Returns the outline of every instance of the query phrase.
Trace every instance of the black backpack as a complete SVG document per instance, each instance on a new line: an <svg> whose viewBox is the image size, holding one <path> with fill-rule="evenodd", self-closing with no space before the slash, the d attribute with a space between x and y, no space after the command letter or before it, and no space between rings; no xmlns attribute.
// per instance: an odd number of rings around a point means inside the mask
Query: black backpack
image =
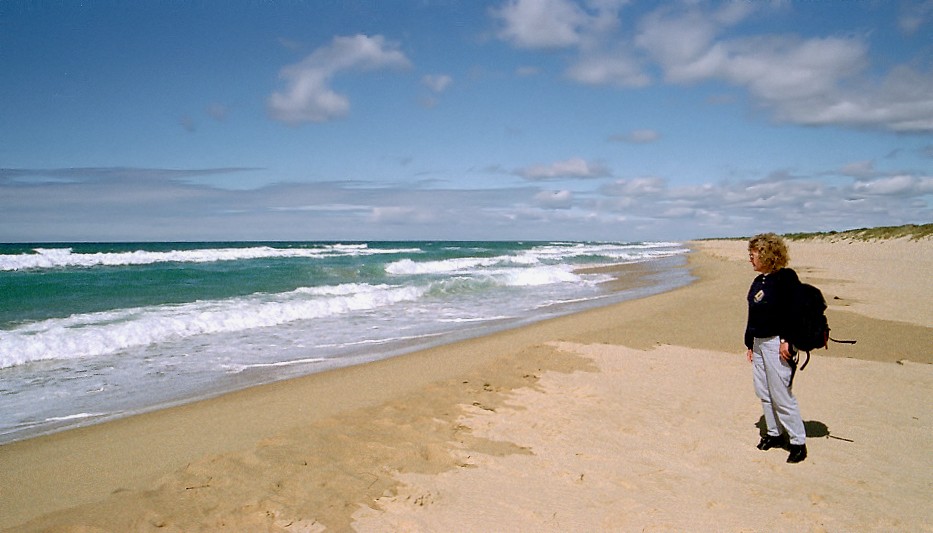
<svg viewBox="0 0 933 533"><path fill-rule="evenodd" d="M826 348L829 341L850 344L855 344L856 340L838 340L830 338L830 330L825 313L827 306L824 298L820 290L812 285L800 282L794 289L791 301L790 315L788 319L787 341L791 344L795 352L806 352L807 357L800 370L804 369L809 362L811 350ZM794 364L797 360L795 355Z"/></svg>

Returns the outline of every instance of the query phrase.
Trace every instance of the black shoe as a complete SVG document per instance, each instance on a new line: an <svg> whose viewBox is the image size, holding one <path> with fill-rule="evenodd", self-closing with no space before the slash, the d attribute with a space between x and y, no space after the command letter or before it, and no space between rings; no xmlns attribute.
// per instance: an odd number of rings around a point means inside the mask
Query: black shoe
<svg viewBox="0 0 933 533"><path fill-rule="evenodd" d="M758 449L765 451L777 447L783 447L784 440L782 436L777 436L765 435L760 441L757 446Z"/></svg>
<svg viewBox="0 0 933 533"><path fill-rule="evenodd" d="M806 445L793 445L793 444L789 446L790 452L789 457L788 455L787 463L797 463L801 462L805 460L807 456L807 450Z"/></svg>

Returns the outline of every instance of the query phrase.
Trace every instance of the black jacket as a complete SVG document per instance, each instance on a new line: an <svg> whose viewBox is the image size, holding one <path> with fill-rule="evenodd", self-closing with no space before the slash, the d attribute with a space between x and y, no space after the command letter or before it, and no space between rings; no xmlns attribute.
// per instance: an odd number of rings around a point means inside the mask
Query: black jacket
<svg viewBox="0 0 933 533"><path fill-rule="evenodd" d="M747 298L749 307L747 324L744 337L744 341L747 348L752 349L753 338L765 338L775 336L785 337L787 333L787 325L791 310L791 299L795 286L801 283L795 271L789 268L784 268L768 274L759 274L752 283Z"/></svg>

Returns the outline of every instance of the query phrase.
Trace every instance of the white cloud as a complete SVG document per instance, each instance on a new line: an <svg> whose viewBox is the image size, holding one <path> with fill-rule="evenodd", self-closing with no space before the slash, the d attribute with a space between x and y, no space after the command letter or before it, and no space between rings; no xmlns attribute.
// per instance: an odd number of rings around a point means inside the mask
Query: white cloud
<svg viewBox="0 0 933 533"><path fill-rule="evenodd" d="M644 18L635 43L662 68L666 80L673 83L694 83L719 79L747 89L759 104L771 109L778 120L807 125L833 125L882 128L900 132L933 132L933 73L924 73L903 65L894 66L875 85L868 81L869 52L868 43L859 37L802 38L788 35L766 35L736 39L722 38L726 19L731 24L740 21L744 16L728 18L694 10L683 13L659 10Z"/></svg>
<svg viewBox="0 0 933 533"><path fill-rule="evenodd" d="M606 37L619 27L619 11L628 0L590 0L583 6L571 0L509 0L501 8L492 10L492 14L503 24L498 37L520 48L537 49L574 48L579 49L579 56L566 72L567 77L580 83L597 85L608 84L623 87L642 87L650 83L650 78L643 72L640 64L624 47L616 46L605 47Z"/></svg>
<svg viewBox="0 0 933 533"><path fill-rule="evenodd" d="M711 18L703 15L697 11L691 11L673 16L669 10L658 10L642 19L639 30L635 38L635 45L645 52L665 69L668 77L676 79L684 75L679 72L687 65L695 64L709 51L718 30Z"/></svg>
<svg viewBox="0 0 933 533"><path fill-rule="evenodd" d="M693 10L678 12L662 9L651 13L642 20L634 43L662 68L667 80L676 83L689 83L716 78L749 88L755 95L768 100L784 100L819 94L833 88L838 81L861 70L866 64L867 47L860 40L853 38L845 39L836 37L803 39L797 37L768 35L735 39L722 39L721 35L728 27L717 14ZM728 24L737 24L743 17L727 17Z"/></svg>
<svg viewBox="0 0 933 533"><path fill-rule="evenodd" d="M541 191L534 196L534 199L537 204L542 207L554 209L568 209L572 207L574 198L572 192L568 190L562 190L558 191Z"/></svg>
<svg viewBox="0 0 933 533"><path fill-rule="evenodd" d="M439 74L440 75L426 75L422 77L422 84L424 85L433 92L438 93L443 93L453 82L452 76Z"/></svg>
<svg viewBox="0 0 933 533"><path fill-rule="evenodd" d="M643 178L621 179L605 185L599 191L604 199L598 202L600 212L604 217L613 214L647 222L647 227L663 228L675 234L683 229L713 235L750 234L765 230L782 232L793 231L839 230L851 228L926 222L933 216L929 196L933 191L933 177L912 174L888 174L872 179L853 179L847 183L825 180L822 174L839 174L830 172L809 176L793 176L780 170L765 179L683 186L671 185L661 178Z"/></svg>
<svg viewBox="0 0 933 533"><path fill-rule="evenodd" d="M302 205L278 207L270 207L271 210L287 212L287 211L330 212L371 212L372 208L366 205L342 204L323 204L319 205Z"/></svg>
<svg viewBox="0 0 933 533"><path fill-rule="evenodd" d="M503 26L498 37L520 48L566 48L576 51L565 73L567 78L580 84L638 88L652 84L652 72L659 71L667 83L686 84L722 81L747 90L754 103L770 111L777 121L808 125L826 125L925 133L933 131L933 72L914 65L925 65L922 56L912 63L871 69L870 41L864 35L803 37L796 34L754 34L731 32L756 13L766 17L769 10L791 9L795 6L777 3L729 2L714 5L686 2L675 8L665 5L634 21L634 34L623 30L620 10L624 3L610 0L580 3L570 0L510 0L491 13ZM900 21L901 29L911 35L933 20L933 0L903 8Z"/></svg>
<svg viewBox="0 0 933 533"><path fill-rule="evenodd" d="M844 166L840 169L840 173L844 175L859 178L870 178L878 175L877 171L875 170L873 161L869 160L859 161L848 164Z"/></svg>
<svg viewBox="0 0 933 533"><path fill-rule="evenodd" d="M676 206L663 210L660 214L662 218L683 219L695 217L700 211L694 207Z"/></svg>
<svg viewBox="0 0 933 533"><path fill-rule="evenodd" d="M724 45L725 55L721 76L731 82L749 87L754 94L768 101L779 102L813 97L835 90L841 82L862 70L867 64L867 47L861 40L855 39L828 38L800 40L795 38L773 37L729 42Z"/></svg>
<svg viewBox="0 0 933 533"><path fill-rule="evenodd" d="M279 77L287 82L284 90L275 92L268 98L268 109L275 119L294 124L305 122L323 122L345 115L351 106L347 97L334 91L330 86L333 77L344 71L355 70L372 70L384 68L404 68L410 66L410 62L394 43L388 42L381 36L356 35L349 37L335 37L329 45L316 50L301 62L282 68Z"/></svg>
<svg viewBox="0 0 933 533"><path fill-rule="evenodd" d="M892 69L880 83L873 86L865 81L852 88L834 90L825 95L810 99L782 102L777 109L779 118L793 122L811 125L842 125L867 128L881 127L897 132L933 133L933 72L922 73L904 65Z"/></svg>
<svg viewBox="0 0 933 533"><path fill-rule="evenodd" d="M611 174L605 166L599 164L591 163L581 158L572 158L567 160L555 162L547 165L536 165L518 170L516 174L526 179L533 180L543 180L569 178L588 178L605 177Z"/></svg>
<svg viewBox="0 0 933 533"><path fill-rule="evenodd" d="M919 196L933 193L933 177L921 177L906 175L896 175L872 180L864 180L855 182L852 188L855 192L870 196L882 195L887 196Z"/></svg>
<svg viewBox="0 0 933 533"><path fill-rule="evenodd" d="M929 24L933 18L933 0L927 0L916 4L910 3L902 3L901 6L902 11L899 18L898 23L900 28L905 34L912 35L916 34L924 24Z"/></svg>
<svg viewBox="0 0 933 533"><path fill-rule="evenodd" d="M438 103L438 99L433 95L438 95L445 91L453 82L452 76L447 75L426 75L422 77L422 85L428 88L432 95L421 98L422 105L427 108L434 108Z"/></svg>
<svg viewBox="0 0 933 533"><path fill-rule="evenodd" d="M589 20L588 16L575 2L568 0L509 0L501 8L492 10L492 14L502 22L503 26L500 30L499 37L521 48L557 48L574 46L580 43L582 30Z"/></svg>
<svg viewBox="0 0 933 533"><path fill-rule="evenodd" d="M371 212L371 221L378 224L394 224L398 225L431 223L437 221L436 213L431 209L424 207L419 208L412 206L382 206L378 207L374 207Z"/></svg>
<svg viewBox="0 0 933 533"><path fill-rule="evenodd" d="M580 83L592 85L612 85L620 87L643 87L651 84L651 79L643 70L637 60L630 56L623 50L617 50L612 53L590 52L585 53L572 65L567 70L567 76L571 79Z"/></svg>
<svg viewBox="0 0 933 533"><path fill-rule="evenodd" d="M655 195L666 191L667 186L666 182L663 178L653 177L641 177L643 178L621 179L606 185L602 189L603 193L609 196L638 196Z"/></svg>
<svg viewBox="0 0 933 533"><path fill-rule="evenodd" d="M751 234L761 231L813 231L927 222L932 219L933 176L915 172L879 172L868 178L845 177L830 169L810 176L776 172L763 179L682 186L658 176L619 179L587 193L535 186L456 189L414 184L394 184L361 182L281 183L253 189L228 189L191 181L192 177L239 173L250 169L142 169L114 167L90 169L0 169L0 210L4 215L0 240L131 240L408 239L613 239L624 233L639 239L674 239ZM583 171L589 166L576 163L551 167Z"/></svg>

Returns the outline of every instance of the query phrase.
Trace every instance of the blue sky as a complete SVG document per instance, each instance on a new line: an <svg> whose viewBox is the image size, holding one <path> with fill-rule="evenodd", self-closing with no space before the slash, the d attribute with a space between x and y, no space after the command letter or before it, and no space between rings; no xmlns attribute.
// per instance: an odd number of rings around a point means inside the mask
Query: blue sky
<svg viewBox="0 0 933 533"><path fill-rule="evenodd" d="M0 241L539 239L610 240L670 240L776 232L832 230L933 221L933 1L783 1L649 2L616 0L220 1L1 1L0 8Z"/></svg>

